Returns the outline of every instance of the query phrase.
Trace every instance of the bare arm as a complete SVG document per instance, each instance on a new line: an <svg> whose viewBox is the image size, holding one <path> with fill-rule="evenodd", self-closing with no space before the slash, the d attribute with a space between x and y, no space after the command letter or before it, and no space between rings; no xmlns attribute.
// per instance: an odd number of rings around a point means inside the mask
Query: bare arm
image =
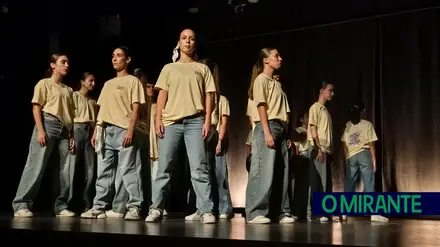
<svg viewBox="0 0 440 247"><path fill-rule="evenodd" d="M228 117L226 116L222 116L221 126L220 124L219 129L219 142L223 140L225 136L226 132Z"/></svg>
<svg viewBox="0 0 440 247"><path fill-rule="evenodd" d="M268 122L268 118L267 111L265 105L259 105L257 109L258 109L259 117L260 117L260 121L262 125L264 132L265 135L271 135L271 133Z"/></svg>
<svg viewBox="0 0 440 247"><path fill-rule="evenodd" d="M370 150L372 157L373 163L377 162L376 161L376 152L374 142L370 142L369 144Z"/></svg>
<svg viewBox="0 0 440 247"><path fill-rule="evenodd" d="M316 149L321 150L321 149L319 141L319 137L317 131L317 127L314 125L310 125L311 136L312 136L315 148L318 148Z"/></svg>
<svg viewBox="0 0 440 247"><path fill-rule="evenodd" d="M164 90L160 90L158 96L156 106L156 122L159 118L160 121L162 118L162 112L167 101L168 97L168 92Z"/></svg>
<svg viewBox="0 0 440 247"><path fill-rule="evenodd" d="M205 96L205 124L207 124L211 125L212 107L214 102L213 101L215 97L213 97L213 93L206 93Z"/></svg>
<svg viewBox="0 0 440 247"><path fill-rule="evenodd" d="M32 110L35 123L39 132L44 132L45 130L43 125L42 116L42 109L40 105L38 104L33 104L33 106Z"/></svg>
<svg viewBox="0 0 440 247"><path fill-rule="evenodd" d="M134 131L139 115L139 110L140 104L138 103L133 103L132 106L132 112L129 124L128 130L130 131Z"/></svg>

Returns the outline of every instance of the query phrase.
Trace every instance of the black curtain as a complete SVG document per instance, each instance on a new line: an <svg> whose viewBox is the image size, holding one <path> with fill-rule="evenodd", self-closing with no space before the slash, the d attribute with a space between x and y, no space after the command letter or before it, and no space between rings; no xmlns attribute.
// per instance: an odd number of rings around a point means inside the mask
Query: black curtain
<svg viewBox="0 0 440 247"><path fill-rule="evenodd" d="M335 96L328 108L332 116L334 141L333 191L342 191L345 177L345 163L340 139L347 121L350 104L357 100L362 100L366 106L364 118L372 122L376 129L379 140L377 144L378 160L378 170L376 176L376 191L436 191L440 186L439 169L435 170L435 165L440 163L440 131L435 127L440 126L439 108L440 94L438 77L439 63L439 22L440 14L438 10L421 11L301 30L293 32L232 41L207 44L200 49L203 57L211 57L219 63L220 69L222 93L230 100L231 114L229 125L231 140L228 158L231 191L234 207L244 207L247 178L245 167L245 141L249 130L248 121L245 115L247 100L247 90L253 64L260 49L264 47L273 47L279 50L284 60L281 72L281 81L285 90L289 96L289 101L292 112L291 124L294 128L298 123L299 114L310 107L314 100L312 90L321 80L332 81L335 85Z"/></svg>

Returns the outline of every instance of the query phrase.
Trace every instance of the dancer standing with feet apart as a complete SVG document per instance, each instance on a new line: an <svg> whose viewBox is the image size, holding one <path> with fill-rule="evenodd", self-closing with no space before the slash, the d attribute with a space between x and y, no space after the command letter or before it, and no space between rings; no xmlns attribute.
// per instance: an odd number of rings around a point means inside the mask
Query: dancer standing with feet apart
<svg viewBox="0 0 440 247"><path fill-rule="evenodd" d="M72 197L71 192L74 164L70 164L70 159L69 152L74 152L74 142L73 123L75 107L73 100L73 90L61 82L63 78L69 72L69 60L65 55L59 54L53 54L50 59L50 66L47 72L46 78L41 80L36 84L32 101L33 107L33 114L35 125L30 143L28 156L15 197L12 204L15 217L33 217L32 208L33 201L37 195L40 187L42 178L50 157L57 152L57 167L55 168L59 175L59 195L56 199L54 205L54 211L57 216L64 217L73 217L74 213L68 210L69 204Z"/></svg>
<svg viewBox="0 0 440 247"><path fill-rule="evenodd" d="M317 91L319 93L318 100L309 109L309 123L307 137L310 145L309 149L310 165L310 169L309 173L310 179L310 183L309 204L307 210L307 217L310 222L311 218L311 205L313 205L311 201L314 192L330 192L332 189L332 180L330 162L329 158L332 151L333 134L332 136L332 120L330 114L325 106L328 101L332 100L334 93L334 87L332 83L324 81L319 84ZM321 217L320 222L328 222L328 217ZM334 215L333 220L337 221L339 218Z"/></svg>
<svg viewBox="0 0 440 247"><path fill-rule="evenodd" d="M258 115L255 115L253 121L256 123L254 131L252 149L252 162L249 173L246 194L246 207L245 207L247 223L262 224L270 223L272 218L269 213L274 214L274 219L280 223L293 223L294 221L290 214L291 212L288 192L289 190L289 181L288 132L288 123L290 110L286 94L282 90L280 82L273 79L273 73L281 67L282 58L276 49L268 48L260 50L257 63L254 65L251 83L248 93L249 98L255 102L258 110ZM279 186L281 189L274 189Z"/></svg>
<svg viewBox="0 0 440 247"><path fill-rule="evenodd" d="M344 192L355 192L357 182L360 176L362 177L364 192L375 192L375 174L377 166L376 165L376 150L374 144L378 139L372 123L361 118L361 114L364 110L364 104L360 102L359 103L353 104L350 110L350 121L347 122L345 130L341 140L343 143L344 152L347 162L345 186L344 187ZM388 221L388 218L378 215L371 215L371 221L384 222ZM347 220L347 216L342 216L342 220Z"/></svg>
<svg viewBox="0 0 440 247"><path fill-rule="evenodd" d="M143 87L139 79L129 74L127 69L131 59L128 48L124 47L119 47L113 51L112 60L113 66L117 73L116 77L106 82L102 90L97 103L100 107L97 119L97 125L92 139L92 143L98 153L97 178L96 185L96 194L93 208L81 215L84 218L97 218L101 219L107 217L105 210L111 203L113 198L113 186L115 179L115 172L119 172L122 178L123 184L128 193L129 197L128 201L126 205L128 211L124 218L127 220L136 220L140 219L140 211L143 200L143 194L141 182L141 165L136 160L138 146L134 132L138 119L140 105L146 103ZM121 190L116 183L116 191Z"/></svg>
<svg viewBox="0 0 440 247"><path fill-rule="evenodd" d="M212 114L211 129L210 135L207 140L207 159L209 167L211 171L212 183L212 193L214 204L214 212L218 215L220 219L228 219L232 217L232 211L233 209L229 189L227 164L226 161L226 153L228 148L227 127L227 123L230 112L229 102L226 97L220 94L219 79L218 65L210 59L203 59L199 62L208 66L213 76L217 92L215 98L215 106ZM186 217L185 220L191 221L194 220L200 220L200 216L199 211Z"/></svg>
<svg viewBox="0 0 440 247"><path fill-rule="evenodd" d="M207 162L205 143L205 139L209 137L211 126L211 117L214 95L216 90L212 74L207 66L197 62L196 51L196 40L195 33L189 29L185 29L180 34L178 45L174 50L173 63L165 65L161 72L155 87L159 92L157 103L156 124L156 132L159 138L159 166L152 184L152 204L146 222L155 222L161 219L169 191L170 177L174 164L185 165L177 162L178 153L184 141L190 165L192 184L196 194L197 208L201 215L201 223L215 223L216 219L213 214L213 202L211 198L211 179Z"/></svg>
<svg viewBox="0 0 440 247"><path fill-rule="evenodd" d="M71 155L71 160L72 164L75 164L76 169L84 169L84 184L79 187L83 189L83 200L86 211L90 209L93 205L93 189L94 184L93 182L95 166L95 151L91 143L91 139L93 135L98 109L96 101L90 98L89 93L95 88L95 79L94 75L88 72L82 74L81 83L81 87L79 91L73 92L73 98L75 105L74 131L75 139L75 153Z"/></svg>

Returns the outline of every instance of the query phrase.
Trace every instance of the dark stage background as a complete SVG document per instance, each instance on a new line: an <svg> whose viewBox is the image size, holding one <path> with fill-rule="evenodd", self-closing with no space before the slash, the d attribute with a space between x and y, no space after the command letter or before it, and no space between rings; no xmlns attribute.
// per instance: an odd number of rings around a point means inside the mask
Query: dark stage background
<svg viewBox="0 0 440 247"><path fill-rule="evenodd" d="M10 13L6 19L8 25L2 28L2 33L8 34L6 41L2 39L2 51L9 59L2 59L3 110L7 117L1 122L5 137L2 143L4 157L0 183L4 189L0 211L9 212L26 158L33 124L30 101L35 83L41 78L45 70L47 57L53 50L60 50L67 53L71 60L71 72L67 81L70 85L75 86L80 71L91 70L97 74L100 86L113 76L110 59L113 48L120 45L128 45L134 54L134 66L145 67L151 79L155 80L162 66L169 61L180 30L186 27L195 27L201 38L199 45L199 57L209 57L218 61L221 71L221 89L232 105L229 132L231 142L228 157L231 190L234 207L244 207L247 178L245 167L245 142L249 129L246 116L247 92L252 67L259 49L266 47L278 48L284 60L281 76L281 81L288 95L292 113L292 124L297 125L300 112L307 109L313 102L312 87L322 80L335 82L335 96L329 107L334 125L335 162L333 166L333 191L341 191L345 175L340 138L348 117L348 107L353 101L361 99L366 105L365 117L375 125L378 136L378 166L376 188L380 191L440 191L440 171L437 167L440 162L440 117L439 56L440 12L437 8L326 25L316 25L363 16L361 12L342 18L324 18L317 13L308 19L304 15L292 19L305 19L292 30L287 31L279 30L273 34L257 35L258 27L248 30L235 28L226 36L209 30L192 17L182 23L171 13L162 17L142 14L141 10L130 15L123 11L108 10L107 14L121 14L121 35L101 31L98 17L104 9L99 5L87 8L65 4L56 6L46 3L31 3L26 1L26 9L20 8L20 0L9 4ZM51 182L44 181L36 207L42 210L50 210L50 196ZM266 26L261 26L261 30L270 31ZM54 9L63 9L62 15ZM153 24L146 28L145 23ZM284 30L289 29L285 23Z"/></svg>

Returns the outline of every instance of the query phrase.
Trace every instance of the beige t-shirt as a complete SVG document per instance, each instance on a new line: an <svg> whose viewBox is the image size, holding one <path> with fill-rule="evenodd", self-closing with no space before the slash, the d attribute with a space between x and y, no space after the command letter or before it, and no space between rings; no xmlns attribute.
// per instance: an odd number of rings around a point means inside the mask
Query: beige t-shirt
<svg viewBox="0 0 440 247"><path fill-rule="evenodd" d="M262 73L255 79L253 90L253 100L257 106L261 104L267 104L267 110L268 120L280 120L285 123L289 123L289 118L290 108L288 102L287 96L283 91L280 83L274 79L269 77ZM258 113L256 116L254 116L255 121L260 121Z"/></svg>
<svg viewBox="0 0 440 247"><path fill-rule="evenodd" d="M208 67L204 64L196 62L188 63L179 62L171 63L164 66L160 74L157 82L155 88L159 90L164 90L168 92L168 98L165 107L162 112L162 119L164 126L169 126L175 122L194 115L202 113L205 111L205 93L214 93L216 90L213 77Z"/></svg>
<svg viewBox="0 0 440 247"><path fill-rule="evenodd" d="M294 142L295 146L298 147L298 151L301 153L307 151L309 147L309 143L308 140L305 140L301 142ZM301 126L296 128L297 133L307 133L307 129Z"/></svg>
<svg viewBox="0 0 440 247"><path fill-rule="evenodd" d="M346 160L353 156L362 151L366 148L369 148L369 143L374 142L378 140L375 130L371 122L365 120L361 120L358 124L354 125L351 121L348 121L342 137L341 140L343 142L347 145L348 150L348 154Z"/></svg>
<svg viewBox="0 0 440 247"><path fill-rule="evenodd" d="M137 103L142 104L146 103L143 87L139 79L131 75L120 77L116 77L106 82L102 90L97 103L100 107L97 119L99 123L108 123L117 126L121 128L128 129L132 112L132 104Z"/></svg>
<svg viewBox="0 0 440 247"><path fill-rule="evenodd" d="M59 84L55 82L50 78L46 78L41 80L35 85L34 90L34 94L32 99L32 103L40 105L42 107L42 111L52 115L58 118L68 130L71 130L73 126L73 122L75 114L75 105L73 99L73 89L62 83Z"/></svg>
<svg viewBox="0 0 440 247"><path fill-rule="evenodd" d="M249 99L248 98L248 102L246 115L250 117L251 120L252 118L252 131L255 127L255 121L259 121L259 115L257 106L253 100Z"/></svg>
<svg viewBox="0 0 440 247"><path fill-rule="evenodd" d="M309 108L309 126L307 131L307 135L310 145L314 145L312 136L310 130L310 125L313 125L317 127L317 131L321 148L322 151L326 153L332 153L332 120L330 115L326 107L318 102L316 102Z"/></svg>
<svg viewBox="0 0 440 247"><path fill-rule="evenodd" d="M230 115L230 108L228 99L225 96L221 95L220 98L218 105L217 103L215 109L217 110L212 113L212 119L211 124L212 126L216 126L217 131L219 131L220 126L222 123L222 117L225 116L229 117ZM218 113L215 112L218 111Z"/></svg>
<svg viewBox="0 0 440 247"><path fill-rule="evenodd" d="M157 160L159 156L158 153L158 141L155 129L155 125L156 107L156 103L153 103L150 108L150 132L149 136L150 140L150 159L155 160Z"/></svg>
<svg viewBox="0 0 440 247"><path fill-rule="evenodd" d="M75 105L76 109L75 110L75 114L74 123L96 123L96 119L98 110L98 106L95 100L89 98L83 95L78 91L74 91L76 92L73 92L73 98Z"/></svg>

